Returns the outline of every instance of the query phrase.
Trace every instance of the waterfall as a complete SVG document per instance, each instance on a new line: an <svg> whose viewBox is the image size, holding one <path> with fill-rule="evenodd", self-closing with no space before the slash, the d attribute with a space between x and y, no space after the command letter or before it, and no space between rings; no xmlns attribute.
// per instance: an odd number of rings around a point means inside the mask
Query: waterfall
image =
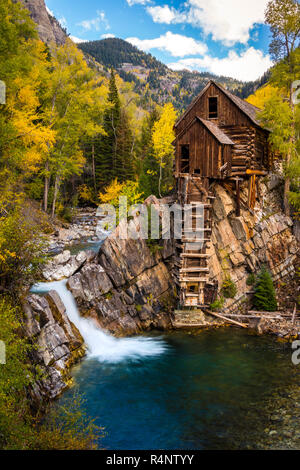
<svg viewBox="0 0 300 470"><path fill-rule="evenodd" d="M79 330L88 348L88 357L97 359L101 362L116 363L128 360L137 360L144 357L151 357L163 354L167 348L166 343L160 338L147 338L143 337L129 338L116 338L106 333L96 326L93 321L80 316L78 308L72 293L66 288L67 280L62 281L36 284L31 290L32 293L39 294L44 294L52 290L57 292L65 306L67 315L70 320Z"/></svg>

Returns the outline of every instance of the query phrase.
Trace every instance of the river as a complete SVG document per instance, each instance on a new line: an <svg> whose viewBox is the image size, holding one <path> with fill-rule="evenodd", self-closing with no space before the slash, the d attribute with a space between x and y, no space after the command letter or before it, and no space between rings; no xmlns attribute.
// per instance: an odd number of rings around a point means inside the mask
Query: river
<svg viewBox="0 0 300 470"><path fill-rule="evenodd" d="M232 328L209 331L177 332L162 334L155 333L133 338L115 338L98 329L92 321L80 317L73 295L67 290L66 280L52 283L40 283L31 290L41 295L51 290L56 290L64 303L70 320L78 327L88 347L87 359L73 369L75 386L63 395L61 402L72 400L74 389L79 391L86 399L85 407L88 415L96 420L96 424L105 428L106 435L99 443L99 447L116 450L149 449L181 450L192 449L300 449L300 399L299 376L300 368L293 365L291 359L292 352L290 345L280 343L269 337L258 337L242 330Z"/></svg>

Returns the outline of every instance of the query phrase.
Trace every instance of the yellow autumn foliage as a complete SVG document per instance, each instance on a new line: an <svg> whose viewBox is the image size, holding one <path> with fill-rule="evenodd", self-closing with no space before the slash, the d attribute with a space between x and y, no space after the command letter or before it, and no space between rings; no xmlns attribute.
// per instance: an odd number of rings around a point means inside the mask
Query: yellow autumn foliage
<svg viewBox="0 0 300 470"><path fill-rule="evenodd" d="M266 85L260 88L253 94L249 96L246 100L249 103L253 105L262 110L263 110L267 102L271 99L273 95L277 93L280 91L276 88L271 86L270 84L266 84Z"/></svg>

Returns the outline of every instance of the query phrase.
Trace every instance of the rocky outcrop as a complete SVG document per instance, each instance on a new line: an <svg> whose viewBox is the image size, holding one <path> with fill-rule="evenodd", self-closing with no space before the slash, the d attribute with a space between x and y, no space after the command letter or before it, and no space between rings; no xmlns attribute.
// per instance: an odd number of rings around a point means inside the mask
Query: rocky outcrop
<svg viewBox="0 0 300 470"><path fill-rule="evenodd" d="M96 253L89 251L83 251L77 254L72 256L70 251L67 250L62 253L52 258L49 262L45 267L43 271L43 275L46 281L56 281L68 278L78 271L79 269L83 267L85 263L92 261L95 257Z"/></svg>
<svg viewBox="0 0 300 470"><path fill-rule="evenodd" d="M235 197L230 188L216 185L214 189L216 197L213 208L214 217L212 239L210 267L211 279L218 280L220 287L226 277L230 276L237 286L238 293L235 299L227 300L226 307L228 311L234 310L239 306L239 302L249 298L244 296L252 289L247 285L247 279L251 273L256 273L264 263L270 270L275 282L293 275L295 271L294 266L299 248L297 241L293 234L293 221L282 213L280 193L278 189L279 180L271 176L259 182L260 200L256 206L255 210L251 212L247 207L248 191L247 183L243 186L241 194L242 204L241 216L237 218L235 214L236 208Z"/></svg>
<svg viewBox="0 0 300 470"><path fill-rule="evenodd" d="M30 295L23 304L24 318L24 334L33 341L32 361L34 364L39 366L42 374L41 379L33 386L32 395L36 403L40 403L46 399L53 399L60 395L66 388L70 379L68 372L71 366L80 358L85 354L84 340L78 330L69 320L66 314L66 310L59 296L55 291L51 291L44 297L34 295Z"/></svg>
<svg viewBox="0 0 300 470"><path fill-rule="evenodd" d="M167 328L171 326L171 317L176 301L176 296L170 267L173 251L169 241L160 244L149 246L148 242L142 238L138 220L134 218L129 225L129 230L133 230L137 235L137 239L121 240L120 233L124 228L122 222L115 232L103 244L96 260L87 264L76 274L69 279L68 286L75 298L82 314L94 318L100 326L115 334L131 334L151 328Z"/></svg>
<svg viewBox="0 0 300 470"><path fill-rule="evenodd" d="M39 36L41 40L48 44L54 42L59 45L61 45L65 43L67 36L66 32L62 28L59 22L48 11L45 4L44 0L20 0L29 11L33 20L37 25Z"/></svg>

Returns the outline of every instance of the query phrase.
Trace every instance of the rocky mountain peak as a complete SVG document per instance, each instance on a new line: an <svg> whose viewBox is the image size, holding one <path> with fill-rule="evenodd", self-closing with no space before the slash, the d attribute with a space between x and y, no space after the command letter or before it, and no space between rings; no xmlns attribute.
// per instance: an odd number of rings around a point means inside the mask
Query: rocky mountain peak
<svg viewBox="0 0 300 470"><path fill-rule="evenodd" d="M57 19L50 14L47 9L44 0L20 0L30 12L31 16L33 20L37 25L39 35L40 39L46 43L54 42L60 45L65 43L67 36L66 32L64 30L61 26Z"/></svg>

